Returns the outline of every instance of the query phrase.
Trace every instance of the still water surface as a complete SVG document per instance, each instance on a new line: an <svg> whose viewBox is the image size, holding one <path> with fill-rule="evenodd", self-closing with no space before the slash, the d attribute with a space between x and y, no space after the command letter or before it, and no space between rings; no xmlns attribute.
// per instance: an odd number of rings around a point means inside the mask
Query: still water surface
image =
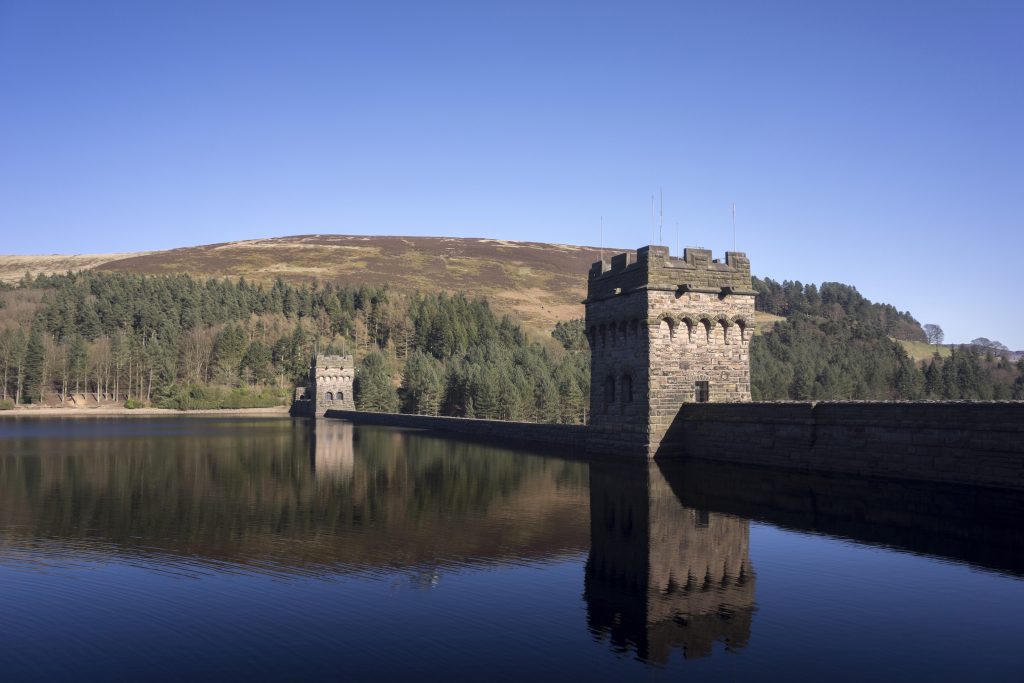
<svg viewBox="0 0 1024 683"><path fill-rule="evenodd" d="M699 465L633 466L589 463L523 451L454 441L418 432L352 426L340 422L206 418L0 420L0 680L437 680L991 680L1022 681L1024 667L1024 502L1022 496L983 491L825 478Z"/></svg>

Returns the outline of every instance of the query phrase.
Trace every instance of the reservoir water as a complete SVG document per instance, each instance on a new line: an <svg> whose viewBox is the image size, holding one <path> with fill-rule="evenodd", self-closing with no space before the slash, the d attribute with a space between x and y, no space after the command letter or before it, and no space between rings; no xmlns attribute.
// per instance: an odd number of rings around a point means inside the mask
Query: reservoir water
<svg viewBox="0 0 1024 683"><path fill-rule="evenodd" d="M0 419L0 681L93 680L195 681L204 680L628 681L633 680L960 680L1021 681L1024 676L1024 495L1004 492L824 477L687 463L628 466L448 439L421 432L359 427L333 420L181 418Z"/></svg>

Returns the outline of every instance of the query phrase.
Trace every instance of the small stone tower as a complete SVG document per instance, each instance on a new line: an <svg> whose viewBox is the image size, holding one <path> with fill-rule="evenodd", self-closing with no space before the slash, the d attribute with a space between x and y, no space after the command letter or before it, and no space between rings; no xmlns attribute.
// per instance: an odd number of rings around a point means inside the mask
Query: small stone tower
<svg viewBox="0 0 1024 683"><path fill-rule="evenodd" d="M594 263L589 272L586 306L586 328L591 351L590 437L596 449L635 451L654 457L684 403L709 401L722 402L750 401L749 341L754 325L754 301L749 262L744 253L727 252L724 263L712 259L710 250L686 248L682 259L671 258L667 247L649 246Z"/></svg>
<svg viewBox="0 0 1024 683"><path fill-rule="evenodd" d="M328 409L354 410L353 388L354 374L354 363L352 355L314 355L306 385L296 387L292 410L292 414L316 416L321 415Z"/></svg>

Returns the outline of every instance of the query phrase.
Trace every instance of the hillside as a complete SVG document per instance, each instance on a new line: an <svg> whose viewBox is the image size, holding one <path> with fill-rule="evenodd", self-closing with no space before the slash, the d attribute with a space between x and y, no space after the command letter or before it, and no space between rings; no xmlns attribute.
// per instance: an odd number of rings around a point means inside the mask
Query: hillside
<svg viewBox="0 0 1024 683"><path fill-rule="evenodd" d="M256 407L279 404L306 370L313 348L357 355L356 401L362 408L497 418L585 422L589 390L588 357L581 318L587 266L600 255L592 248L476 239L308 236L219 244L144 254L97 256L0 257L0 265L18 285L0 292L0 408L27 402L131 402L172 407ZM754 278L759 324L750 348L752 393L756 399L1003 399L1024 396L1024 366L968 346L952 349L934 360L921 326L909 312L864 298L853 286L832 282L819 285ZM23 273L69 270L79 272L22 279Z"/></svg>
<svg viewBox="0 0 1024 683"><path fill-rule="evenodd" d="M186 273L202 277L244 277L249 280L267 282L280 278L289 283L332 281L342 285L388 286L404 290L463 292L486 297L498 311L511 313L535 331L550 330L556 321L581 317L588 267L599 258L599 250L591 247L471 238L345 236L341 235L306 235L215 244L144 253L85 256L0 256L0 281L15 282L27 271L45 274L92 268L120 272L151 274Z"/></svg>
<svg viewBox="0 0 1024 683"><path fill-rule="evenodd" d="M90 269L145 274L189 274L200 277L232 277L267 283L279 278L288 283L333 282L348 286L388 286L405 291L460 292L487 298L499 313L510 313L532 331L545 337L558 321L582 317L588 267L601 256L598 248L569 245L473 238L393 237L329 235L305 235L222 243L151 252L80 255L0 255L0 282L15 283L27 273L48 275ZM758 330L767 328L782 317L758 311ZM606 248L605 256L625 250Z"/></svg>

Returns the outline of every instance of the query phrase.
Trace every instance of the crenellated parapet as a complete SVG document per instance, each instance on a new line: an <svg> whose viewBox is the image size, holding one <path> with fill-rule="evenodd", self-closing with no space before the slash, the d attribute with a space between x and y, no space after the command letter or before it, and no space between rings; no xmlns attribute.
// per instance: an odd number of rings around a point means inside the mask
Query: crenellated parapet
<svg viewBox="0 0 1024 683"><path fill-rule="evenodd" d="M710 250L698 248L686 248L682 259L671 258L667 246L647 246L640 249L615 255L608 261L603 260L594 263L589 270L587 303L611 297L650 289L683 293L698 292L727 296L735 294L756 294L752 287L750 265L747 255L741 252L726 252L724 263L713 258Z"/></svg>

